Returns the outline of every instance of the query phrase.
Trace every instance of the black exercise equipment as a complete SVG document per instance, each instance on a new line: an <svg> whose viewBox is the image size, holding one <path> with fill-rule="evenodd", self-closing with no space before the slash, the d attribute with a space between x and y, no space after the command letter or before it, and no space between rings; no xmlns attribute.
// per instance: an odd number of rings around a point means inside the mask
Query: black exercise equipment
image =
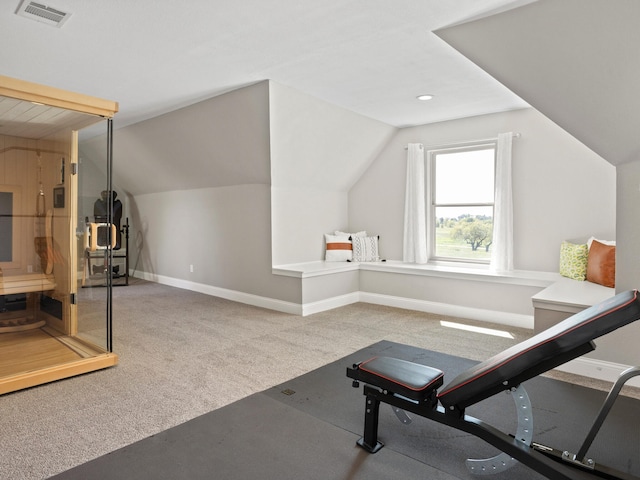
<svg viewBox="0 0 640 480"><path fill-rule="evenodd" d="M577 469L591 476L610 479L639 479L635 476L598 464L592 459L586 457L586 453L623 385L631 378L640 374L640 368L632 368L622 373L612 388L578 454L555 449L532 441L533 434L530 401L521 383L595 349L593 340L640 318L640 301L637 289L622 293L591 307L459 374L438 393L438 389L443 385L443 372L435 368L388 357L376 357L347 368L347 376L353 380L353 387L359 387L359 381L365 383L363 392L366 397L364 434L357 444L372 454L384 446L378 440L378 417L380 402L391 405L399 419L405 423L411 423L407 411L474 435L499 449L502 453L490 459L468 460L467 465L472 472L483 474L505 470L518 461L552 480L574 480ZM478 419L465 414L466 408L502 391L510 392L520 409L518 413L518 429L515 435L509 435Z"/></svg>
<svg viewBox="0 0 640 480"><path fill-rule="evenodd" d="M95 287L106 287L113 279L124 278L124 283L111 283L112 286L127 286L129 282L129 223L127 218L122 226L123 203L117 199L117 192L104 190L99 198L94 203L94 222L90 222L88 217L85 217L85 233L84 237L85 259L85 265L83 269L82 288ZM122 272L119 265L114 265L109 269L109 258L114 259L119 258L124 260L124 267ZM99 279L102 282L98 284L86 282L91 276ZM121 251L123 234L125 238L125 245L124 252ZM112 207L112 221L109 223L109 211Z"/></svg>
<svg viewBox="0 0 640 480"><path fill-rule="evenodd" d="M115 243L112 250L119 250L121 247L121 221L123 209L121 201L117 199L117 192L105 190L101 192L101 197L94 202L94 219L96 224L108 224L109 205L112 204L113 212L112 223L115 227ZM113 241L108 228L98 228L98 243L101 245L111 244Z"/></svg>

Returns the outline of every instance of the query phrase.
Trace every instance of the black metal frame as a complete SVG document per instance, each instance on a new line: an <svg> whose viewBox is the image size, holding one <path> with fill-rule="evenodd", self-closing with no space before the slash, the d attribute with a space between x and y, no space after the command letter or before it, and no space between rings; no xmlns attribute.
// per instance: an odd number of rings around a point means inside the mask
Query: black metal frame
<svg viewBox="0 0 640 480"><path fill-rule="evenodd" d="M112 329L113 317L113 312L112 277L111 273L113 268L113 253L111 248L108 248L107 267L109 274L106 279L107 283L107 303L106 320L107 340L106 344L108 352L113 352L113 333ZM113 161L113 119L108 117L107 122L107 191L112 193L113 187L112 183ZM107 218L107 222L110 226L113 222L114 200L111 194L108 207Z"/></svg>
<svg viewBox="0 0 640 480"><path fill-rule="evenodd" d="M613 480L640 480L636 477L595 462L579 459L562 451L534 442L528 445L477 418L466 415L463 410L453 407L446 409L437 403L435 388L425 401L414 401L389 390L380 388L370 384L365 384L362 391L366 397L364 431L363 437L356 443L371 454L378 451L384 446L378 439L379 404L384 403L465 432L478 437L537 472L552 480L575 480L575 468L595 477ZM619 383L628 380L628 374L624 380L620 379L613 387L585 443L590 442L603 420L602 413L606 416L610 404L616 397L620 387ZM371 383L371 377L360 370L358 364L347 370L347 377L354 379L353 386L358 388L361 381Z"/></svg>

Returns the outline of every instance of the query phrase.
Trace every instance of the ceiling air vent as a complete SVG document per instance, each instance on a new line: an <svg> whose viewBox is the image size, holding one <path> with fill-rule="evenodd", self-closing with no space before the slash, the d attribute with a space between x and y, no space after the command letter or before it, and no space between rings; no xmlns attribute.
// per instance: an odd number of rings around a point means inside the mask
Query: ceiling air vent
<svg viewBox="0 0 640 480"><path fill-rule="evenodd" d="M64 12L50 6L28 0L23 0L15 14L53 26L60 28L71 15L70 13Z"/></svg>

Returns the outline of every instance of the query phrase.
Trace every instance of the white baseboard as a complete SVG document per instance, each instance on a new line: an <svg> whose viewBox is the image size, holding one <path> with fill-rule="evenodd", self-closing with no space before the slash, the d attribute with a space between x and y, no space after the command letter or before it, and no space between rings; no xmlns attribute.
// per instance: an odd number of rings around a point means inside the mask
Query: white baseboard
<svg viewBox="0 0 640 480"><path fill-rule="evenodd" d="M522 328L533 328L533 316L501 312L387 295L362 292L355 292L312 303L298 304L198 283L144 272L135 272L131 276L154 282L218 297L237 302L295 315L305 316L360 302L470 319L484 321ZM560 366L557 370L613 383L628 366L585 357L580 357ZM640 388L640 377L634 377L626 384Z"/></svg>
<svg viewBox="0 0 640 480"><path fill-rule="evenodd" d="M304 304L302 306L302 311L301 315L304 316L314 314L359 302L361 294L360 292L355 292L343 295L316 302Z"/></svg>
<svg viewBox="0 0 640 480"><path fill-rule="evenodd" d="M275 299L222 288L161 275L153 274L145 272L135 272L135 277L154 282L218 297L237 302L291 314L298 315L302 315L303 310L303 306L295 303Z"/></svg>

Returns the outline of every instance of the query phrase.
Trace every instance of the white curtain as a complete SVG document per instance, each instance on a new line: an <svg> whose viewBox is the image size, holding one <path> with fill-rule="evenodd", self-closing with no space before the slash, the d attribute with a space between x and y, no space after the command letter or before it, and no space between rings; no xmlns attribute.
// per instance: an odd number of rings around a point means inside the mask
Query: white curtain
<svg viewBox="0 0 640 480"><path fill-rule="evenodd" d="M495 193L493 239L490 265L492 270L501 271L513 271L513 213L512 190L512 143L513 133L499 133L497 144L497 154L495 180Z"/></svg>
<svg viewBox="0 0 640 480"><path fill-rule="evenodd" d="M422 144L408 144L405 202L403 256L403 262L417 263L422 264L427 263L427 241L425 207L425 174L424 151Z"/></svg>

